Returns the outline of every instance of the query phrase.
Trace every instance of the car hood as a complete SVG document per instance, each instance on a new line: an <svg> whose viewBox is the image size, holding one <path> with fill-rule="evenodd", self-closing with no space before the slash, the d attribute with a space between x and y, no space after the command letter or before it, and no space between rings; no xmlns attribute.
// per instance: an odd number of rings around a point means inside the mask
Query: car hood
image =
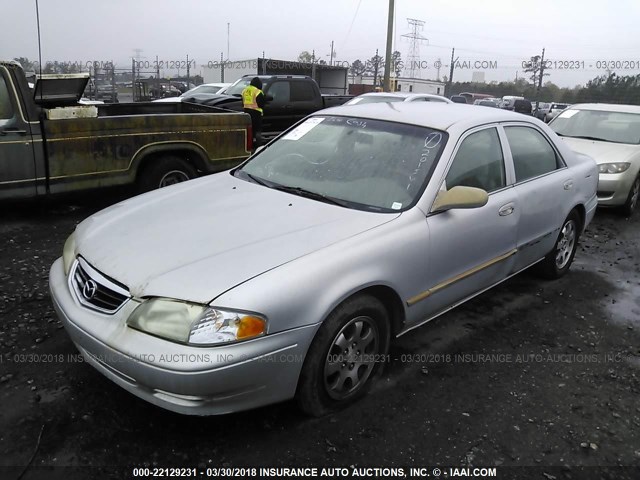
<svg viewBox="0 0 640 480"><path fill-rule="evenodd" d="M159 296L206 303L235 286L280 265L390 221L399 215L353 210L289 194L238 179L225 172L139 196L108 208L88 218L78 226L76 233L76 252L104 274L126 285L135 297Z"/></svg>
<svg viewBox="0 0 640 480"><path fill-rule="evenodd" d="M640 153L640 146L636 145L622 144L567 137L561 137L564 142L574 151L590 156L599 164L616 162L631 161L633 156Z"/></svg>

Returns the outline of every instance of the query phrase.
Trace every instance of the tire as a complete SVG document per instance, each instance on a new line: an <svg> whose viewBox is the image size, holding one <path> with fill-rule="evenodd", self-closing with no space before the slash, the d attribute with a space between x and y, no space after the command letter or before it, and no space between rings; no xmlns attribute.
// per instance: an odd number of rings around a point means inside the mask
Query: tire
<svg viewBox="0 0 640 480"><path fill-rule="evenodd" d="M384 363L382 357L388 353L390 334L389 314L381 301L371 295L363 294L347 300L337 307L324 322L318 331L307 353L299 381L296 398L301 409L307 414L318 417L341 409L353 403L368 391L376 378L381 374Z"/></svg>
<svg viewBox="0 0 640 480"><path fill-rule="evenodd" d="M577 247L579 238L581 221L578 212L573 209L563 223L553 249L541 262L536 265L535 270L541 277L548 279L558 279L567 273L573 261Z"/></svg>
<svg viewBox="0 0 640 480"><path fill-rule="evenodd" d="M622 212L626 217L630 217L635 211L637 207L640 195L640 174L639 174L632 185L627 199L625 203L622 208Z"/></svg>
<svg viewBox="0 0 640 480"><path fill-rule="evenodd" d="M140 172L138 180L138 188L140 192L146 192L192 179L198 176L195 168L186 161L176 156L164 156L148 160L150 163Z"/></svg>

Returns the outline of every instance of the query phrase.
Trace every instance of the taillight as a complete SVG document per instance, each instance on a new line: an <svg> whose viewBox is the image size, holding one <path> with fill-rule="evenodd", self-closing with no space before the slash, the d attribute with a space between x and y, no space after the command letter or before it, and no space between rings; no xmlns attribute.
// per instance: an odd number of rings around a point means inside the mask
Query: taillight
<svg viewBox="0 0 640 480"><path fill-rule="evenodd" d="M253 126L249 125L246 130L246 150L251 153L253 146L253 142L252 127Z"/></svg>

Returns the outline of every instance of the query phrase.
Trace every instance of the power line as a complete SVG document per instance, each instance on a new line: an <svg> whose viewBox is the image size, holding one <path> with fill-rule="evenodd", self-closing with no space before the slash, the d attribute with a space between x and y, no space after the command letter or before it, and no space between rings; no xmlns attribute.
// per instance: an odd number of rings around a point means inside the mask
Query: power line
<svg viewBox="0 0 640 480"><path fill-rule="evenodd" d="M359 0L356 10L353 17L347 33L342 43L345 45L350 35L353 26L359 11L362 1L363 0Z"/></svg>

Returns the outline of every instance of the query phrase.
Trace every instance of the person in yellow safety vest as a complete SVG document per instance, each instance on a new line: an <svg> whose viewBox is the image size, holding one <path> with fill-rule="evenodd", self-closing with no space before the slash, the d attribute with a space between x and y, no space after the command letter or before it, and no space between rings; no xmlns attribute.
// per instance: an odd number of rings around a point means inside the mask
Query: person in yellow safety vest
<svg viewBox="0 0 640 480"><path fill-rule="evenodd" d="M242 92L243 110L251 116L253 137L253 143L254 149L262 144L262 124L263 108L265 104L265 96L262 90L262 83L259 77L254 77L249 84Z"/></svg>

